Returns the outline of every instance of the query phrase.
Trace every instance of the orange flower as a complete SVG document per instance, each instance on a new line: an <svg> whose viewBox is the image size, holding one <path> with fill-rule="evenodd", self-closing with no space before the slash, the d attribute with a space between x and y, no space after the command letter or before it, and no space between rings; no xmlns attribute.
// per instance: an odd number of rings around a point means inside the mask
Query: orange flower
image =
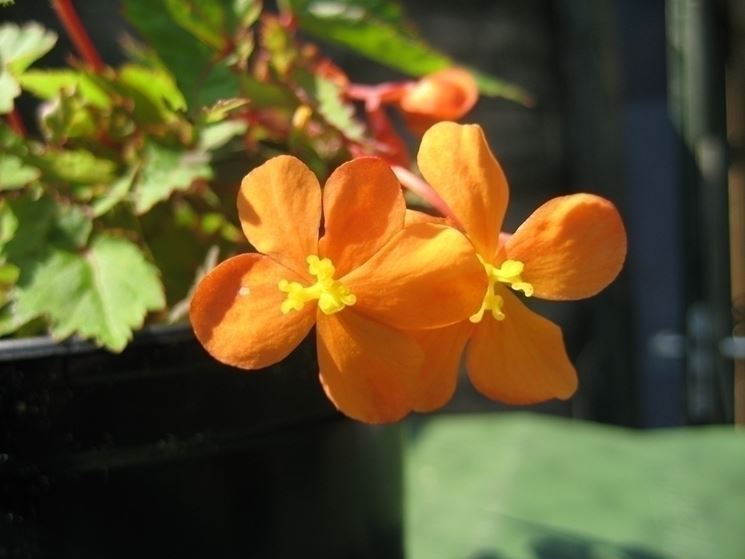
<svg viewBox="0 0 745 559"><path fill-rule="evenodd" d="M508 201L508 187L503 171L491 152L479 126L442 122L429 129L423 137L418 156L420 172L443 200L478 253L488 282L480 307L476 307L469 319L447 328L413 333L425 350L426 359L421 372L416 411L428 411L444 405L453 393L460 357L467 343L466 366L471 381L478 390L490 398L512 404L534 403L555 397L565 399L573 395L577 385L576 373L566 354L559 327L528 309L514 292L551 300L572 300L592 296L608 285L620 271L626 255L626 235L620 216L611 202L591 194L576 194L552 199L535 211L511 236L500 233Z"/></svg>
<svg viewBox="0 0 745 559"><path fill-rule="evenodd" d="M435 122L445 120L457 120L471 110L478 100L478 86L471 73L461 68L453 67L430 74L406 86L398 102L399 106L403 113L409 128L420 135Z"/></svg>
<svg viewBox="0 0 745 559"><path fill-rule="evenodd" d="M215 268L200 283L191 302L190 316L197 338L213 356L222 362L246 369L259 369L278 362L290 353L316 324L320 380L328 396L343 413L360 420L374 423L398 420L411 410L416 396L411 392L424 356L416 343L400 331L444 326L464 320L477 304L487 283L472 247L461 233L451 228L426 223L404 227L405 206L400 187L389 167L379 158L364 157L342 165L329 178L322 193L316 177L298 159L280 155L252 171L243 180L238 198L239 217L246 237L259 252L232 257ZM323 236L318 239L323 207Z"/></svg>

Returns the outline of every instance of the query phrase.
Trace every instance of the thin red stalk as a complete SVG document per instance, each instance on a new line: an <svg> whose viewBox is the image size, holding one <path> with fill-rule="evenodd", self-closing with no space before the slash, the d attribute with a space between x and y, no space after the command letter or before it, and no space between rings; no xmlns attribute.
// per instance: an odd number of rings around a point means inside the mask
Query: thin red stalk
<svg viewBox="0 0 745 559"><path fill-rule="evenodd" d="M15 107L11 112L7 114L6 118L8 123L10 127L18 136L23 137L27 137L27 132L26 127L18 110Z"/></svg>
<svg viewBox="0 0 745 559"><path fill-rule="evenodd" d="M81 58L87 62L95 72L100 73L104 68L104 64L98 52L92 42L73 5L71 0L51 0L52 6Z"/></svg>
<svg viewBox="0 0 745 559"><path fill-rule="evenodd" d="M462 228L457 220L444 201L432 188L428 183L407 169L394 165L392 168L396 176L403 186L419 196L428 203L442 215L450 219L456 227Z"/></svg>

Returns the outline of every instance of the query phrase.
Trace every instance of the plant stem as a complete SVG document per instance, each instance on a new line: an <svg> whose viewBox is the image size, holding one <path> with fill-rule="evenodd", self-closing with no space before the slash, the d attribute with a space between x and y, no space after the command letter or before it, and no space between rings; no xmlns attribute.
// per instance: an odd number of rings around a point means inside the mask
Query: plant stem
<svg viewBox="0 0 745 559"><path fill-rule="evenodd" d="M407 169L394 165L392 168L396 176L403 186L419 196L428 203L442 215L450 219L457 227L462 229L457 219L452 213L442 198L433 190L431 186L422 179Z"/></svg>
<svg viewBox="0 0 745 559"><path fill-rule="evenodd" d="M98 52L93 44L74 7L71 0L51 0L52 6L81 58L89 64L96 73L102 72L104 68L104 64Z"/></svg>
<svg viewBox="0 0 745 559"><path fill-rule="evenodd" d="M7 114L6 118L8 123L10 127L18 136L23 137L27 137L27 131L23 120L17 108L13 108L11 112Z"/></svg>

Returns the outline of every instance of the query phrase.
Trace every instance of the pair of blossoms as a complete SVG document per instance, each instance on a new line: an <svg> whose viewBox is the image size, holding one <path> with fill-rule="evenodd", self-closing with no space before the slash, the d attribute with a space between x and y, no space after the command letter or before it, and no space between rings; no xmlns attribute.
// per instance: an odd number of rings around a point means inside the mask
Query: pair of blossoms
<svg viewBox="0 0 745 559"><path fill-rule="evenodd" d="M260 369L282 360L307 336L315 323L320 381L329 399L347 416L369 423L395 422L413 411L432 411L444 405L454 392L463 351L471 383L485 396L506 403L523 404L571 396L577 387L577 375L565 352L560 328L523 305L520 296L566 301L591 296L609 284L620 271L626 254L626 237L621 218L611 202L587 193L554 198L535 211L511 236L500 233L508 199L508 186L501 168L490 151L480 127L443 121L426 131L418 155L419 170L452 212L447 221L406 209L398 181L384 161L373 157L357 158L337 168L321 190L318 180L301 161L289 156L275 157L251 172L242 180L237 209L245 236L259 252L235 256L217 266L200 282L191 304L191 320L199 341L219 361L245 369Z"/></svg>

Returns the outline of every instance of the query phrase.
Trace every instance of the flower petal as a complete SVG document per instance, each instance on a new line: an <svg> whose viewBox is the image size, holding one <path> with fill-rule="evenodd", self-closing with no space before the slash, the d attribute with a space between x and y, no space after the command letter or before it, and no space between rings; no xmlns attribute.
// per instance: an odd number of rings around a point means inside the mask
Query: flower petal
<svg viewBox="0 0 745 559"><path fill-rule="evenodd" d="M355 419L370 423L385 423L399 420L411 410L410 394L412 377L421 365L422 355L417 345L402 333L383 326L362 316L350 309L331 315L318 315L318 356L321 382L327 395L342 412Z"/></svg>
<svg viewBox="0 0 745 559"><path fill-rule="evenodd" d="M590 194L576 194L552 199L536 210L517 230L504 246L508 258L521 261L524 265L523 280L533 284L535 297L556 300L571 300L592 296L608 285L620 272L626 255L627 243L624 226L616 207L606 199Z"/></svg>
<svg viewBox="0 0 745 559"><path fill-rule="evenodd" d="M420 412L427 412L435 410L445 405L455 392L462 355L465 345L475 326L467 320L443 328L412 331L408 332L423 350L424 360L418 374L415 379L416 383L413 393L413 410Z"/></svg>
<svg viewBox="0 0 745 559"><path fill-rule="evenodd" d="M487 317L478 324L471 338L467 351L467 370L472 383L477 390L492 399L510 404L531 404L554 398L567 399L573 394L577 386L576 373L566 354L561 331L558 326L530 310L504 287L500 294L503 298L505 319L500 321Z"/></svg>
<svg viewBox="0 0 745 559"><path fill-rule="evenodd" d="M400 107L404 114L408 126L415 132L420 135L431 125L440 120L456 120L460 118L473 108L478 99L479 94L478 85L471 72L461 68L451 67L423 77L406 88L400 100Z"/></svg>
<svg viewBox="0 0 745 559"><path fill-rule="evenodd" d="M280 306L286 295L277 288L280 279L301 280L296 274L270 258L256 253L234 256L223 262L211 271L199 284L191 302L190 317L196 336L209 353L221 362L247 369L257 369L276 363L285 357L299 344L312 328L316 313L316 304L307 304L303 309L283 315Z"/></svg>
<svg viewBox="0 0 745 559"><path fill-rule="evenodd" d="M336 267L336 275L340 277L367 260L396 233L403 228L405 209L405 203L399 183L389 166L381 159L374 157L361 157L341 165L331 175L325 185L323 196L324 218L324 235L320 242L320 253L330 258Z"/></svg>
<svg viewBox="0 0 745 559"><path fill-rule="evenodd" d="M321 211L321 190L317 178L301 161L291 156L278 156L257 167L244 177L239 192L237 202L239 216L244 233L249 241L258 251L271 256L286 266L294 269L300 274L304 274L306 267L305 260L308 255L317 254Z"/></svg>
<svg viewBox="0 0 745 559"><path fill-rule="evenodd" d="M406 330L440 327L462 321L478 310L487 286L486 274L471 245L462 233L450 227L426 223L407 226L369 260L341 280L357 298L354 310L384 324Z"/></svg>
<svg viewBox="0 0 745 559"><path fill-rule="evenodd" d="M508 186L503 171L491 152L481 129L478 125L461 125L451 122L439 122L424 134L418 154L418 162L421 173L449 207L480 254L489 260L497 252L499 234L508 201Z"/></svg>

